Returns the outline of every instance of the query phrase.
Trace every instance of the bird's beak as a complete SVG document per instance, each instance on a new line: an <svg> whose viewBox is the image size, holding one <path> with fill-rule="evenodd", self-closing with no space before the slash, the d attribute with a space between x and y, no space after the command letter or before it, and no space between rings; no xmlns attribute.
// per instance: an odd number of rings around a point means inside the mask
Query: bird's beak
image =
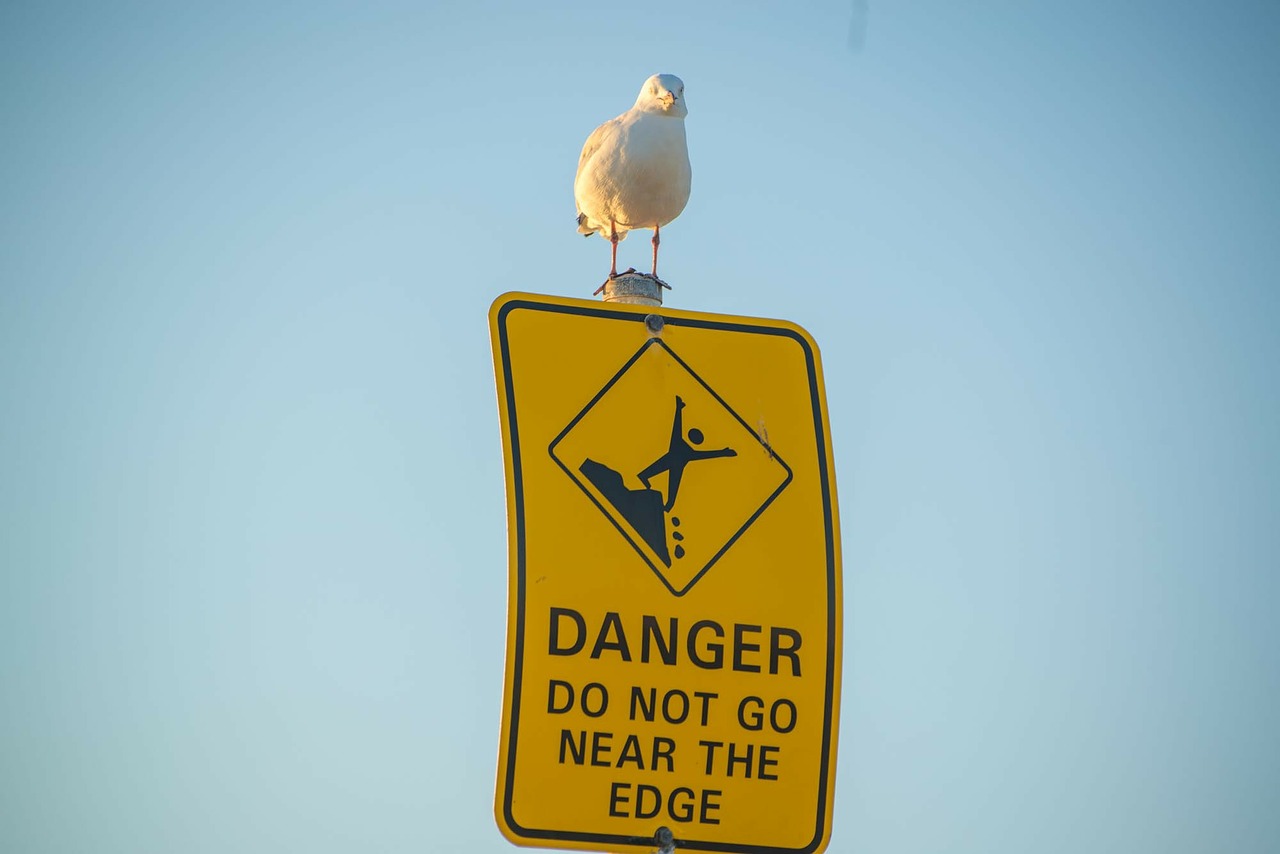
<svg viewBox="0 0 1280 854"><path fill-rule="evenodd" d="M666 108L670 108L677 99L676 95L673 93L668 91L663 94L660 99Z"/></svg>

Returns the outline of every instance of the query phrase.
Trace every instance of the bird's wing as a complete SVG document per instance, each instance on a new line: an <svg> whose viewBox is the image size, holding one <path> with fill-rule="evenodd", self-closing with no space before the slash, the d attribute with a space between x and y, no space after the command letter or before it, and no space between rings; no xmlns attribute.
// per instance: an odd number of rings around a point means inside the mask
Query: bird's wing
<svg viewBox="0 0 1280 854"><path fill-rule="evenodd" d="M593 131L587 139L581 153L575 177L575 182L582 172L584 166L599 149L612 129L618 124L620 120L616 118L602 124Z"/></svg>

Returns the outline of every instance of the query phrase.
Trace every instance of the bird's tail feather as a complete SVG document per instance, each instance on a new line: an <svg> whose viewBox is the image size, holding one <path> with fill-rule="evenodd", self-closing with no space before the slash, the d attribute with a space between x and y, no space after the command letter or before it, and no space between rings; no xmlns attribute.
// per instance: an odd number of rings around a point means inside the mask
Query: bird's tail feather
<svg viewBox="0 0 1280 854"><path fill-rule="evenodd" d="M588 219L585 213L579 213L577 219L578 231L585 236L590 237L596 232L596 229L592 228L588 225Z"/></svg>

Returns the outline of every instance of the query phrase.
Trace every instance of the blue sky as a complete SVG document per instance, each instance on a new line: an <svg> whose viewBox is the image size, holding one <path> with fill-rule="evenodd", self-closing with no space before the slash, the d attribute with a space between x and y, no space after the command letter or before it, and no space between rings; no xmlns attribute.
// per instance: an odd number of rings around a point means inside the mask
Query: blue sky
<svg viewBox="0 0 1280 854"><path fill-rule="evenodd" d="M1280 10L1270 3L870 3L860 49L849 38L857 2L791 3L433 4L5 4L0 19L0 849L26 852L505 851L491 814L502 685L506 570L504 487L486 308L508 289L587 297L608 271L608 243L575 234L572 177L581 143L596 124L628 108L648 74L674 72L686 81L694 191L686 212L663 233L662 266L675 307L787 319L804 325L822 345L839 487L845 567L845 668L832 852L1272 851L1280 844L1278 560L1280 241ZM639 233L620 247L621 264L643 267L650 246Z"/></svg>

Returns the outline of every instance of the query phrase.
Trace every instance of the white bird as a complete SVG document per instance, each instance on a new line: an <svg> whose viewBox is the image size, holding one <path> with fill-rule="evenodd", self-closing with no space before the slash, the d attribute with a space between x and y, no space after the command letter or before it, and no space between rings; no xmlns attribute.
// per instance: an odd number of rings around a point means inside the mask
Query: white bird
<svg viewBox="0 0 1280 854"><path fill-rule="evenodd" d="M657 279L657 259L660 228L675 219L683 210L689 198L691 179L684 120L687 114L683 81L671 74L657 74L646 80L632 109L599 126L585 141L573 187L578 209L578 231L588 236L597 232L612 243L611 279L617 276L617 244L630 229L653 228L653 278Z"/></svg>

